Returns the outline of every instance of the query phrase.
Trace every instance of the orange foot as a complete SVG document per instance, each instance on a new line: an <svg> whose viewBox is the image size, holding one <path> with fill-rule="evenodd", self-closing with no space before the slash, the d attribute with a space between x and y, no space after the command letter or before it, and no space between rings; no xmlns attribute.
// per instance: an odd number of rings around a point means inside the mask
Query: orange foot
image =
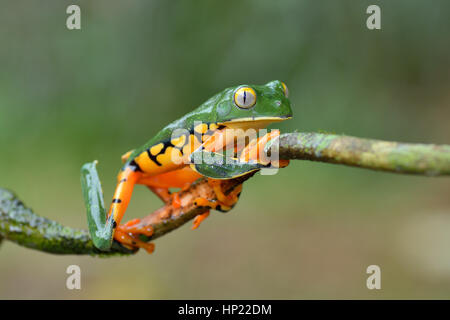
<svg viewBox="0 0 450 320"><path fill-rule="evenodd" d="M179 192L175 192L171 194L172 202L172 204L173 208L177 209L181 207L181 201L179 196Z"/></svg>
<svg viewBox="0 0 450 320"><path fill-rule="evenodd" d="M209 209L208 211L202 214L197 215L194 220L191 228L192 230L197 229L200 225L202 221L203 221L209 216L210 212Z"/></svg>
<svg viewBox="0 0 450 320"><path fill-rule="evenodd" d="M282 168L286 167L289 163L289 160L275 160L269 161L272 160L268 158L265 154L264 149L267 143L271 140L279 136L280 134L279 130L273 130L270 132L263 136L253 140L244 148L240 155L240 160L243 161L248 162L252 160L260 163L266 165L270 163L275 167Z"/></svg>
<svg viewBox="0 0 450 320"><path fill-rule="evenodd" d="M242 184L238 186L231 192L227 195L223 192L222 187L222 180L208 179L208 183L213 189L215 193L217 200L213 201L203 198L196 198L194 202L195 205L201 207L207 207L211 209L219 210L225 212L231 210L233 206L237 203L239 196L242 190ZM194 221L192 229L196 229L200 224L204 220L209 216L209 211L205 213L197 216Z"/></svg>
<svg viewBox="0 0 450 320"><path fill-rule="evenodd" d="M180 197L180 193L181 193L188 190L192 184L192 182L187 182L189 183L186 183L181 187L179 191L171 193L170 195L172 202L172 206L176 209L181 208L182 205Z"/></svg>
<svg viewBox="0 0 450 320"><path fill-rule="evenodd" d="M153 234L153 230L152 226L145 226L139 225L141 219L134 219L127 222L126 224L117 226L114 235L114 239L126 247L132 250L137 248L141 248L145 249L149 253L153 253L155 245L152 243L145 242L139 239L139 235L144 235L149 237Z"/></svg>

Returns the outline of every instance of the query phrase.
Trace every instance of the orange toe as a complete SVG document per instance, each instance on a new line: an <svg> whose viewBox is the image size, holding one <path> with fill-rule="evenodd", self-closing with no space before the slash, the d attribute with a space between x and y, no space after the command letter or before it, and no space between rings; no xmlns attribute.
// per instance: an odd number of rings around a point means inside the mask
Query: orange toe
<svg viewBox="0 0 450 320"><path fill-rule="evenodd" d="M194 204L197 206L202 207L208 207L214 209L216 208L217 204L218 203L214 202L208 200L204 198L197 198L194 200Z"/></svg>
<svg viewBox="0 0 450 320"><path fill-rule="evenodd" d="M154 252L155 246L153 243L145 243L144 241L144 245L141 247L145 249L148 254L152 254Z"/></svg>
<svg viewBox="0 0 450 320"><path fill-rule="evenodd" d="M124 224L125 227L126 225L126 227L134 225L140 222L140 219L136 218L137 219L133 219Z"/></svg>
<svg viewBox="0 0 450 320"><path fill-rule="evenodd" d="M197 229L200 225L202 221L203 221L209 216L210 212L208 210L206 213L200 214L196 216L193 222L193 225L191 229L193 230Z"/></svg>
<svg viewBox="0 0 450 320"><path fill-rule="evenodd" d="M124 246L132 250L138 248L136 249L142 248L146 250L149 254L153 252L155 247L153 243L149 243L139 240L136 236L128 234L119 230L116 230L114 234L114 239Z"/></svg>
<svg viewBox="0 0 450 320"><path fill-rule="evenodd" d="M150 225L140 225L140 219L135 219L128 221L126 224L117 226L116 231L119 231L126 234L137 235L141 234L146 236L149 237L153 235L153 227Z"/></svg>
<svg viewBox="0 0 450 320"><path fill-rule="evenodd" d="M177 192L175 193L173 193L172 198L172 206L176 209L180 208L181 206L181 201L179 195L179 193Z"/></svg>

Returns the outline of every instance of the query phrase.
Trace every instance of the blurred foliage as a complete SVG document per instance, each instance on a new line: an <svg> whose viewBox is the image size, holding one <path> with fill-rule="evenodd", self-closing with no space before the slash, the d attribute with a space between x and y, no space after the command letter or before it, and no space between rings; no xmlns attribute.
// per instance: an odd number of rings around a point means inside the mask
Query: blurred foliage
<svg viewBox="0 0 450 320"><path fill-rule="evenodd" d="M105 195L112 194L121 154L142 144L166 124L192 109L223 88L242 83L264 83L277 78L288 84L296 118L278 126L283 131L330 131L358 136L412 142L449 143L450 93L450 3L446 1L343 1L157 1L77 0L82 12L82 31L68 31L65 26L67 0L14 1L0 2L0 184L16 191L36 212L75 227L86 227L78 173L82 163L98 159ZM186 227L156 242L156 254L109 260L75 257L56 257L24 249L5 242L0 251L0 298L412 298L441 298L450 294L450 269L444 267L450 260L445 231L450 229L450 182L446 179L398 176L324 164L296 162L273 177L255 177L245 185L240 203L229 215L215 214L195 233ZM141 216L160 206L159 200L142 187L137 189L126 218ZM65 290L65 268L70 264L80 264L83 276L81 292ZM365 268L372 263L382 266L382 290L374 293L365 288ZM377 3L382 9L382 31L369 31L365 25L367 5ZM449 226L435 230L434 225Z"/></svg>

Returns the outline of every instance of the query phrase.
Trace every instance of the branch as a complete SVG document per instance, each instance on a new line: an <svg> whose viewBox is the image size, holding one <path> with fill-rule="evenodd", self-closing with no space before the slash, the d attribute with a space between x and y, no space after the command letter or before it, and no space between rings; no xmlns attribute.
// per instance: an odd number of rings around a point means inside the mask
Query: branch
<svg viewBox="0 0 450 320"><path fill-rule="evenodd" d="M410 144L358 138L353 137L318 133L288 133L280 136L279 141L279 153L280 159L295 159L325 162L404 174L415 174L429 176L450 175L450 145ZM54 221L38 216L29 209L12 193L4 189L0 189L0 241L4 238L26 247L55 254L84 254L106 256L123 255L135 253L123 247L115 241L110 252L103 252L95 248L87 231L65 227ZM200 179L187 190L180 192L181 207L177 208L170 202L140 221L141 225L152 225L154 229L153 236L144 240L154 240L181 226L199 214L206 212L207 208L194 206L194 201L198 196L212 201L217 200L214 192L205 179ZM245 176L225 181L224 186L227 194L254 174L250 174ZM266 150L270 151L268 145Z"/></svg>
<svg viewBox="0 0 450 320"><path fill-rule="evenodd" d="M93 243L87 231L65 227L54 221L36 215L19 200L12 192L0 188L0 239L3 237L22 246L54 254L82 254L106 256L131 254L135 252L127 249L114 240L112 249L107 252L101 251L94 247ZM174 207L171 202L141 220L140 225L152 225L155 233L150 237L142 237L146 241L153 240L181 226L199 214L206 212L207 208L194 206L194 199L202 197L213 201L217 200L215 194L206 179L199 179L186 190L180 192L181 207ZM250 174L235 179L227 180L223 185L225 194L229 194L232 190L254 174Z"/></svg>
<svg viewBox="0 0 450 320"><path fill-rule="evenodd" d="M32 210L28 208L11 192L5 189L0 189L0 238L4 238L23 246L33 249L56 254L82 254L99 255L103 253L94 247L89 235L88 231L65 227L56 222L34 214ZM109 254L128 254L132 252L115 243Z"/></svg>
<svg viewBox="0 0 450 320"><path fill-rule="evenodd" d="M331 163L402 174L414 174L428 176L450 175L450 145L416 144L394 142L320 133L288 133L280 136L279 153L280 159L290 159L307 160Z"/></svg>

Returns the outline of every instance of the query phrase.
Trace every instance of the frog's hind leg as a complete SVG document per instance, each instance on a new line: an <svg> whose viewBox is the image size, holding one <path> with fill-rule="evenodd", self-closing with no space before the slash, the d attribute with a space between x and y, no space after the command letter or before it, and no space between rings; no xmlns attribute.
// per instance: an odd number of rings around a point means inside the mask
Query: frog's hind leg
<svg viewBox="0 0 450 320"><path fill-rule="evenodd" d="M135 220L131 221L135 223L128 223L124 225L120 225L121 221L129 203L135 185L142 173L136 170L131 166L126 166L120 173L118 176L118 181L109 212L108 219L113 219L114 231L114 239L127 247L136 248L143 248L150 253L155 249L153 244L144 242L138 239L139 233L150 237L153 232L152 227L143 228L137 230L135 226L136 222Z"/></svg>
<svg viewBox="0 0 450 320"><path fill-rule="evenodd" d="M187 167L183 169L176 170L154 176L150 176L140 172L136 172L126 166L126 169L119 174L118 183L111 208L110 214L117 223L117 226L114 233L114 239L124 245L131 248L144 248L147 252L152 253L154 249L154 244L145 242L139 239L140 234L149 237L153 234L153 228L149 225L142 225L140 219L133 219L124 224L119 225L130 199L135 184L140 184L145 185L166 203L172 200L172 205L177 206L182 204L176 204L177 199L179 200L178 193L171 194L168 188L187 188L190 184L201 176Z"/></svg>
<svg viewBox="0 0 450 320"><path fill-rule="evenodd" d="M181 190L185 190L195 181L201 177L201 175L186 166L180 169L171 171L154 176L143 176L136 182L139 184L145 185L161 199L165 204L172 200L172 204L175 208L179 208L181 205L179 198L178 192L171 193L168 188L180 188Z"/></svg>
<svg viewBox="0 0 450 320"><path fill-rule="evenodd" d="M227 195L224 193L222 185L224 180L208 179L209 184L213 187L214 192L217 198L218 205L215 209L224 212L226 212L232 209L232 208L237 202L242 191L242 184L237 186Z"/></svg>
<svg viewBox="0 0 450 320"><path fill-rule="evenodd" d="M147 187L161 199L164 203L168 203L171 199L173 196L173 195L169 190L169 188L159 187L155 187L151 185L147 185Z"/></svg>
<svg viewBox="0 0 450 320"><path fill-rule="evenodd" d="M114 235L114 239L119 242L123 245L130 248L141 248L145 249L148 253L152 253L154 250L154 244L145 242L139 239L139 234L143 234L147 236L151 236L153 232L153 228L151 226L147 226L143 228L137 227L137 226L141 219L134 219L123 225L119 225L115 231ZM146 234L143 233L146 232Z"/></svg>
<svg viewBox="0 0 450 320"><path fill-rule="evenodd" d="M242 191L242 184L236 186L227 196L223 190L222 184L224 180L212 179L208 178L208 183L213 189L217 199L216 201L211 201L207 199L203 198L196 198L195 203L197 206L206 207L220 211L226 212L232 209L237 202ZM196 229L200 226L201 222L205 220L209 215L209 210L207 212L196 217L193 223L192 230Z"/></svg>
<svg viewBox="0 0 450 320"><path fill-rule="evenodd" d="M170 194L169 188L175 187L185 191L193 182L202 177L202 176L187 166L186 167L155 176L149 177L141 177L137 183L145 185L157 195L161 199L167 204L172 199L172 205L176 208L182 207L179 199L178 192ZM223 201L219 203L206 203L207 200L198 198L197 206L205 206L223 211L229 211L236 201L235 194L239 194L243 186L238 186L235 193L225 196L216 185L217 192ZM197 216L194 220L192 229L196 229L201 223L204 220L209 216L209 209L208 211Z"/></svg>

